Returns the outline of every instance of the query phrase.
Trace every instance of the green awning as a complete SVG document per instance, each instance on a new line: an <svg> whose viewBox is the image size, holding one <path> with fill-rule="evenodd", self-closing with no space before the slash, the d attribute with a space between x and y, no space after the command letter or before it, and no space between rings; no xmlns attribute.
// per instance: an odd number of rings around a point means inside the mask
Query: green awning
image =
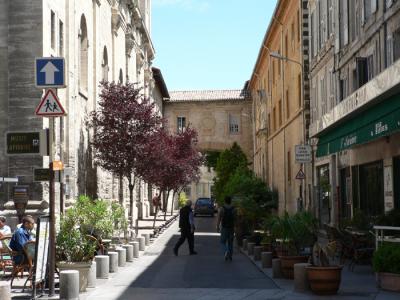
<svg viewBox="0 0 400 300"><path fill-rule="evenodd" d="M369 142L383 136L387 136L395 132L400 130L400 95L396 95L379 103L363 112L339 126L321 135L319 138L316 156L320 157L335 153L352 147L358 145Z"/></svg>

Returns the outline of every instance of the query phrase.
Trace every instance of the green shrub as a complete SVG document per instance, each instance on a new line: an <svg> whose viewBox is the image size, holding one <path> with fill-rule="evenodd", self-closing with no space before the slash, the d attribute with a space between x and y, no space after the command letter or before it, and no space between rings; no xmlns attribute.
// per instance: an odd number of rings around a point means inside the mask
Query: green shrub
<svg viewBox="0 0 400 300"><path fill-rule="evenodd" d="M393 243L384 243L380 245L377 251L375 251L373 258L373 268L375 272L384 272L391 273L400 274L400 245Z"/></svg>

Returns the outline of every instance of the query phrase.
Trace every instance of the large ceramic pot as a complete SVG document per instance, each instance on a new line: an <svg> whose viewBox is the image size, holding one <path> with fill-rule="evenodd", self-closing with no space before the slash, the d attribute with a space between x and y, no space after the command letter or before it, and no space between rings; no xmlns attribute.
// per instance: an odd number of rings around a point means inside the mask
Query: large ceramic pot
<svg viewBox="0 0 400 300"><path fill-rule="evenodd" d="M91 262L58 262L57 265L59 271L68 270L77 270L79 273L79 291L80 293L85 292L88 285L88 277L90 268L92 263Z"/></svg>
<svg viewBox="0 0 400 300"><path fill-rule="evenodd" d="M381 289L392 291L399 292L400 292L400 274L388 273L378 273L378 283Z"/></svg>
<svg viewBox="0 0 400 300"><path fill-rule="evenodd" d="M339 288L341 280L341 276L342 266L321 267L317 266L306 266L308 280L309 280L311 290L316 294L321 295L331 295L336 294Z"/></svg>
<svg viewBox="0 0 400 300"><path fill-rule="evenodd" d="M304 263L308 262L308 256L280 256L281 264L281 270L284 277L284 278L289 279L293 279L294 277L294 264L300 263Z"/></svg>

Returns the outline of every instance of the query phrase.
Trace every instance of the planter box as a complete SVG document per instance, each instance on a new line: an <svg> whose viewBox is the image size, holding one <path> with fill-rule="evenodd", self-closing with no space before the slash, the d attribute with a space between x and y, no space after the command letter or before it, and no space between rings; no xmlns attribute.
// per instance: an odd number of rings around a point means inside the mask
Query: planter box
<svg viewBox="0 0 400 300"><path fill-rule="evenodd" d="M397 292L400 292L400 274L388 273L378 273L378 281L379 287L385 290Z"/></svg>
<svg viewBox="0 0 400 300"><path fill-rule="evenodd" d="M293 279L294 277L294 264L299 263L307 263L309 258L307 257L309 256L280 256L281 264L281 268L284 278L289 279Z"/></svg>
<svg viewBox="0 0 400 300"><path fill-rule="evenodd" d="M336 294L340 286L341 280L341 276L342 266L323 267L315 266L306 266L308 281L309 281L311 290L316 294L321 295L332 295Z"/></svg>
<svg viewBox="0 0 400 300"><path fill-rule="evenodd" d="M77 270L79 273L79 291L80 293L85 292L88 285L88 281L89 271L92 263L90 262L57 262L57 267L58 267L60 271L67 270Z"/></svg>

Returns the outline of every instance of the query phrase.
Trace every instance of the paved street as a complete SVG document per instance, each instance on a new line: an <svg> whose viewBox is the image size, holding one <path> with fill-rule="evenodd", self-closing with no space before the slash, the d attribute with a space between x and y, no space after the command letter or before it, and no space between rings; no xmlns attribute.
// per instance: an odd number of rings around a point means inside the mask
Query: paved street
<svg viewBox="0 0 400 300"><path fill-rule="evenodd" d="M281 291L277 287L272 280L262 273L243 255L239 253L235 253L232 263L224 261L219 244L219 236L214 231L216 218L204 217L196 217L197 230L195 241L195 248L199 255L190 256L186 242L182 247L178 257L174 256L172 249L179 236L177 222L166 231L152 246L147 249L145 254L133 263L122 269L112 278L108 280L98 280L98 287L80 297L85 300L94 299L103 300L147 299L264 299L272 297Z"/></svg>

